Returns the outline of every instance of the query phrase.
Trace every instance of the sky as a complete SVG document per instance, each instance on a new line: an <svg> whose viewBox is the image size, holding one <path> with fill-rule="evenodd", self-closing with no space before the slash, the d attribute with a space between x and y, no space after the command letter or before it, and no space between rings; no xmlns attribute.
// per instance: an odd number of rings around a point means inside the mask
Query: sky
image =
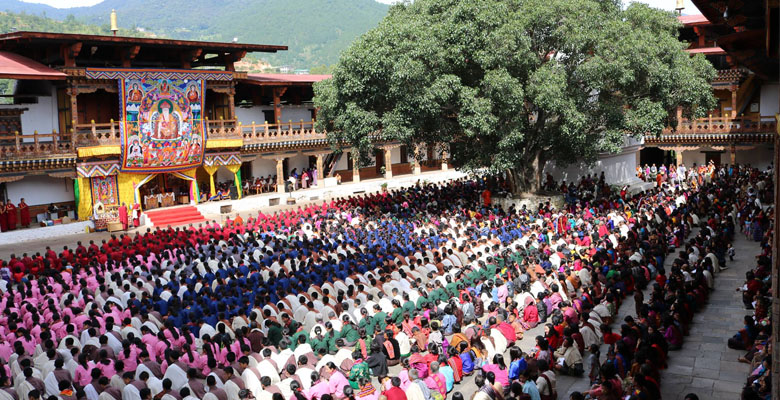
<svg viewBox="0 0 780 400"><path fill-rule="evenodd" d="M84 6L90 6L101 2L104 0L21 0L30 3L43 3L58 8L66 8ZM654 7L670 10L674 9L676 2L675 0L627 0L630 1L640 1L649 4ZM699 14L698 10L690 0L685 0L685 7L684 14ZM384 3L389 4L398 0L375 0Z"/></svg>

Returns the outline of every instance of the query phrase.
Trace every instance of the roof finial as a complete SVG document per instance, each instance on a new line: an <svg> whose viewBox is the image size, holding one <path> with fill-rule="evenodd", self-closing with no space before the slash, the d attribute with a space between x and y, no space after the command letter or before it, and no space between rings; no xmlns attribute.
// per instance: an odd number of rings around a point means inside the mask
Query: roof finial
<svg viewBox="0 0 780 400"><path fill-rule="evenodd" d="M110 29L113 33L114 36L116 36L118 30L117 17L116 11L113 8L110 15Z"/></svg>
<svg viewBox="0 0 780 400"><path fill-rule="evenodd" d="M676 0L676 5L675 9L678 15L680 15L682 14L682 10L685 8L684 4L684 0Z"/></svg>

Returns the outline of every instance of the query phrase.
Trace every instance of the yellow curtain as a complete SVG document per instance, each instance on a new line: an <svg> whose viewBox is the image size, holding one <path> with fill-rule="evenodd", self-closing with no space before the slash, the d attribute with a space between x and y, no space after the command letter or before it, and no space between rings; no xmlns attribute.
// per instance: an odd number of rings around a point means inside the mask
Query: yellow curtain
<svg viewBox="0 0 780 400"><path fill-rule="evenodd" d="M92 216L93 210L91 187L91 183L90 178L78 177L79 193L78 216L80 221L88 220Z"/></svg>
<svg viewBox="0 0 780 400"><path fill-rule="evenodd" d="M190 181L190 201L196 204L199 202L199 197L197 181L197 168L193 168L191 169L178 172L174 172L173 175L183 179L186 179Z"/></svg>
<svg viewBox="0 0 780 400"><path fill-rule="evenodd" d="M210 196L214 196L216 193L215 189L214 176L219 167L218 165L214 165L208 166L204 165L203 167L205 171L209 174L210 186Z"/></svg>
<svg viewBox="0 0 780 400"><path fill-rule="evenodd" d="M238 171L240 171L241 165L242 164L234 164L232 165L226 165L227 168L234 174L234 178L237 189L237 194L239 199L243 198L242 197L242 188L240 180L238 175Z"/></svg>
<svg viewBox="0 0 780 400"><path fill-rule="evenodd" d="M142 174L120 173L117 175L118 181L118 186L120 205L123 201L131 209L133 204L138 203L142 208L143 206L142 199L138 198L139 196L138 187L149 180L155 174Z"/></svg>

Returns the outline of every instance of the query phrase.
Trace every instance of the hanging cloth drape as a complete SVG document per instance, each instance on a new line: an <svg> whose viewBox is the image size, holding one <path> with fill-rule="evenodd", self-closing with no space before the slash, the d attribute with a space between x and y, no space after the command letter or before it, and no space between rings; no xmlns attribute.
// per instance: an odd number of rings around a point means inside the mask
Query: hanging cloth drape
<svg viewBox="0 0 780 400"><path fill-rule="evenodd" d="M230 165L226 165L226 169L227 168L234 174L235 180L235 184L237 188L237 193L238 199L242 199L242 190L240 172L241 164L234 164Z"/></svg>
<svg viewBox="0 0 780 400"><path fill-rule="evenodd" d="M211 166L204 165L203 167L205 171L209 174L210 186L210 197L214 196L216 194L214 178L214 174L215 174L219 167L219 165L209 165Z"/></svg>
<svg viewBox="0 0 780 400"><path fill-rule="evenodd" d="M191 203L196 204L198 203L199 193L196 176L196 168L178 172L172 172L171 174L181 179L185 180L190 181L190 199ZM213 177L212 179L212 186L213 184Z"/></svg>
<svg viewBox="0 0 780 400"><path fill-rule="evenodd" d="M83 221L87 220L92 216L93 210L91 187L90 178L77 177L79 178L74 179L74 191L77 208L78 220Z"/></svg>

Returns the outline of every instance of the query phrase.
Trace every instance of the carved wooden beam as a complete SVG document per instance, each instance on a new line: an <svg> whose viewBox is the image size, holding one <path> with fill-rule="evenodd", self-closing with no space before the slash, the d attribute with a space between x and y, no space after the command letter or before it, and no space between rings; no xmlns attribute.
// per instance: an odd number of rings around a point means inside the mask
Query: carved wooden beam
<svg viewBox="0 0 780 400"><path fill-rule="evenodd" d="M81 42L77 42L72 44L63 44L61 47L61 51L65 66L68 67L76 67L75 60L81 50L83 43Z"/></svg>
<svg viewBox="0 0 780 400"><path fill-rule="evenodd" d="M141 46L137 45L135 46L131 46L122 50L121 53L122 66L125 68L131 67L131 62L137 55L140 52Z"/></svg>
<svg viewBox="0 0 780 400"><path fill-rule="evenodd" d="M181 63L183 68L188 69L192 68L192 63L198 59L201 55L204 49L193 49L191 50L185 51L180 54Z"/></svg>

